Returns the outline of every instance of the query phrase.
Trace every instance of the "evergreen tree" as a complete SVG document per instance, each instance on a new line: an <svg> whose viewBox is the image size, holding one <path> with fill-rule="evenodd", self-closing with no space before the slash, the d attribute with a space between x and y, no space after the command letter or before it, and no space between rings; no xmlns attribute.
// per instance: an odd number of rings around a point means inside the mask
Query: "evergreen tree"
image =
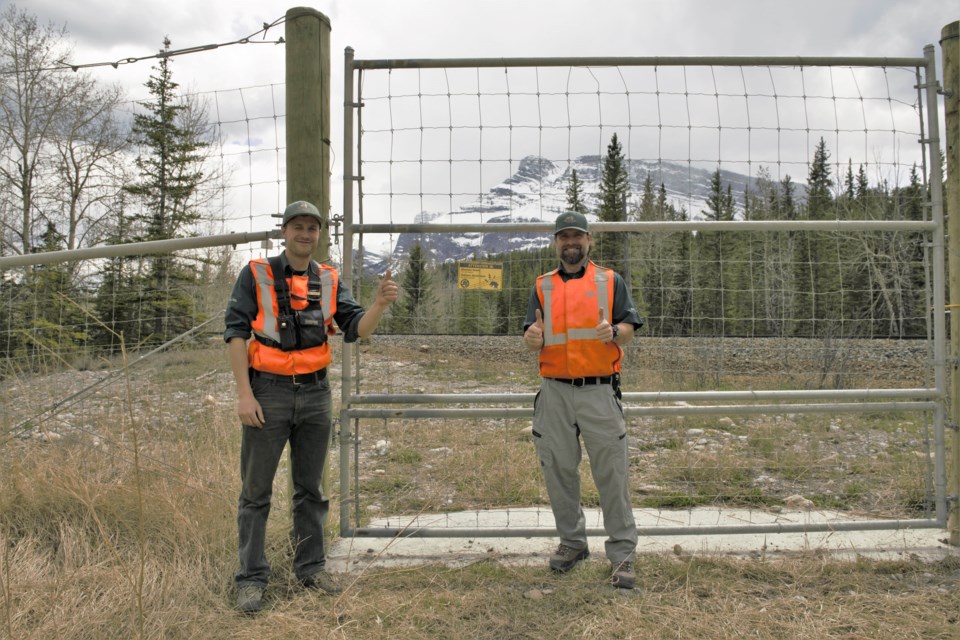
<svg viewBox="0 0 960 640"><path fill-rule="evenodd" d="M647 292L645 296L635 295L634 299L641 315L647 319L647 331L659 331L663 324L664 304L663 270L661 250L667 237L662 233L643 233L638 235L632 255L641 290ZM651 174L647 172L644 181L642 194L636 212L636 218L640 221L653 221L658 217L657 198L654 190Z"/></svg>
<svg viewBox="0 0 960 640"><path fill-rule="evenodd" d="M658 208L657 195L653 187L652 178L649 172L647 172L643 186L643 190L637 212L637 219L641 221L650 221L658 219Z"/></svg>
<svg viewBox="0 0 960 640"><path fill-rule="evenodd" d="M642 317L646 318L645 333L649 335L686 335L689 331L690 310L689 305L691 288L689 278L690 232L680 232L639 234L635 264L638 268L634 280L639 280L640 290L634 291L635 301ZM685 215L670 204L663 183L654 189L649 174L645 181L637 216L642 220L654 220L677 221L685 219Z"/></svg>
<svg viewBox="0 0 960 640"><path fill-rule="evenodd" d="M574 211L583 214L587 213L587 208L583 201L584 196L583 191L583 183L579 178L576 169L571 169L570 180L566 190L566 206L568 210Z"/></svg>
<svg viewBox="0 0 960 640"><path fill-rule="evenodd" d="M656 204L657 218L661 220L670 220L675 218L668 215L668 211L675 213L673 207L668 205L667 195L664 183L661 182L657 191Z"/></svg>
<svg viewBox="0 0 960 640"><path fill-rule="evenodd" d="M800 244L798 284L802 290L797 299L796 317L800 319L800 336L823 337L833 334L831 326L842 318L842 284L835 256L844 255L841 240L835 234L824 232L806 232ZM830 157L822 137L816 146L808 174L806 218L810 220L827 220L833 215L833 205L832 188L834 184L828 162Z"/></svg>
<svg viewBox="0 0 960 640"><path fill-rule="evenodd" d="M786 174L780 183L779 201L777 211L779 219L788 220L793 220L797 219L797 212L795 196L795 187L789 174Z"/></svg>
<svg viewBox="0 0 960 640"><path fill-rule="evenodd" d="M864 166L861 164L857 173L855 189L855 196L857 200L865 201L869 193L869 182L867 178Z"/></svg>
<svg viewBox="0 0 960 640"><path fill-rule="evenodd" d="M731 275L724 272L727 267L725 256L727 237L722 232L706 231L697 235L695 243L696 251L696 271L692 274L697 295L695 299L695 332L704 335L724 335L724 322L727 316L724 308L726 281ZM707 209L701 212L707 221L733 221L735 208L730 185L723 185L719 167L711 176L710 192L707 198Z"/></svg>
<svg viewBox="0 0 960 640"><path fill-rule="evenodd" d="M622 222L627 220L627 204L630 195L628 171L622 148L615 132L607 149L607 154L602 163L599 189L600 199L598 217L601 222ZM629 288L630 284L630 267L627 252L629 234L600 234L596 243L600 261L605 265L621 273Z"/></svg>
<svg viewBox="0 0 960 640"><path fill-rule="evenodd" d="M153 99L139 104L146 112L134 115L133 138L143 149L143 153L135 160L140 179L126 186L126 191L142 200L145 213L136 217L143 234L132 238L136 240L157 240L170 239L189 231L202 217L197 201L198 191L205 179L203 166L209 144L203 139L205 117L201 110L178 98L178 84L173 80L170 57L162 56L151 77L145 84ZM152 342L162 342L182 332L194 324L194 308L186 289L193 280L193 272L168 255L150 257L151 288L146 292L147 320L152 323ZM164 51L170 51L170 39L164 38Z"/></svg>
<svg viewBox="0 0 960 640"><path fill-rule="evenodd" d="M433 329L428 325L432 315L429 306L435 298L432 288L432 278L428 268L428 263L420 242L416 242L410 251L408 261L401 278L401 286L402 296L394 314L396 331L418 333L429 332Z"/></svg>
<svg viewBox="0 0 960 640"><path fill-rule="evenodd" d="M86 330L80 290L74 287L71 269L68 263L39 264L28 269L24 280L25 290L33 293L21 300L14 313L19 319L19 330L26 339L24 355L30 355L35 363L43 362L50 354L56 354L57 365L61 365L80 352L89 337ZM65 246L65 236L58 232L53 222L48 222L46 230L41 237L41 244L32 248L31 254L63 250Z"/></svg>
<svg viewBox="0 0 960 640"><path fill-rule="evenodd" d="M732 195L731 187L728 183L725 190L722 181L720 169L718 167L711 177L710 192L706 201L708 208L702 212L706 220L715 221L729 221L734 219L735 205Z"/></svg>
<svg viewBox="0 0 960 640"><path fill-rule="evenodd" d="M828 162L829 156L824 139L820 138L815 150L808 176L807 207L807 217L811 220L823 220L829 218L832 201L832 188L834 184Z"/></svg>
<svg viewBox="0 0 960 640"><path fill-rule="evenodd" d="M852 168L852 159L848 159L848 164L847 171L844 178L844 195L851 200L855 198L856 194L856 184Z"/></svg>
<svg viewBox="0 0 960 640"><path fill-rule="evenodd" d="M119 256L108 260L102 270L102 280L96 292L94 307L99 322L93 329L95 344L111 353L119 353L121 340L129 347L135 347L152 333L152 324L143 320L144 291L149 287L145 258L136 256ZM108 245L124 244L133 234L131 217L126 215L126 194L121 193L112 209L116 212L116 218L112 223L113 233L105 240Z"/></svg>

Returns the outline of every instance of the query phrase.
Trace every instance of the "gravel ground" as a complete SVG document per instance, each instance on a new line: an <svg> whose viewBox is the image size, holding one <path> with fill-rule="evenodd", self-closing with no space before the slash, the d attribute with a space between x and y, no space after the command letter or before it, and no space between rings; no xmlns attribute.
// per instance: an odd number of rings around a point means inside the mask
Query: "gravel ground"
<svg viewBox="0 0 960 640"><path fill-rule="evenodd" d="M864 340L830 343L819 340L748 338L651 338L639 335L627 349L624 367L625 376L642 370L681 373L711 373L736 376L771 376L788 380L800 375L818 380L823 376L825 380L821 387L851 386L834 384L837 374L875 380L880 387L922 385L933 374L925 371L929 358L926 343L920 341ZM443 357L458 357L462 362L481 363L534 363L533 357L525 348L519 336L455 336L377 335L364 350L364 354L375 357L377 350L424 351Z"/></svg>

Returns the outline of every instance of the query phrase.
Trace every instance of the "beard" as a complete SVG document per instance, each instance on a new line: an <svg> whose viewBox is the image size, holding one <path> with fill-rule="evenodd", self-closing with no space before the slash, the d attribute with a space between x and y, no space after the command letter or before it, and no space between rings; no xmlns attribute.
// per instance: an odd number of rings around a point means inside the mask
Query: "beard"
<svg viewBox="0 0 960 640"><path fill-rule="evenodd" d="M565 264L575 265L583 261L587 254L581 246L578 245L574 246L570 246L564 247L561 251L561 259Z"/></svg>

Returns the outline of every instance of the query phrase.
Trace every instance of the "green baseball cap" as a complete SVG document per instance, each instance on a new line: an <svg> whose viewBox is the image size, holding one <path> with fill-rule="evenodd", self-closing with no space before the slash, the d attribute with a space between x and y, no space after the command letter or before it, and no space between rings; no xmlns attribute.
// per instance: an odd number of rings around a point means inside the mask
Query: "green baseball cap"
<svg viewBox="0 0 960 640"><path fill-rule="evenodd" d="M324 221L318 209L311 203L304 201L297 201L288 205L284 211L282 221L282 226L286 225L292 218L300 216L309 216L318 220L322 225Z"/></svg>
<svg viewBox="0 0 960 640"><path fill-rule="evenodd" d="M589 233L588 221L584 215L580 213L572 211L568 211L563 213L556 219L554 235L566 229L575 229L585 233Z"/></svg>

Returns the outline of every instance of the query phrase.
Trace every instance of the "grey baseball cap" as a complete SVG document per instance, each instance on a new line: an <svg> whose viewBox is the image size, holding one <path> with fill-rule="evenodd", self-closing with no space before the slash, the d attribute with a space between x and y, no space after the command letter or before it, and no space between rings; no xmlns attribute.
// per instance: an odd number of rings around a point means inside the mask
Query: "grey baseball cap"
<svg viewBox="0 0 960 640"><path fill-rule="evenodd" d="M563 213L556 219L554 235L566 229L574 229L579 230L585 233L589 233L589 228L587 219L583 214L572 211L568 211Z"/></svg>
<svg viewBox="0 0 960 640"><path fill-rule="evenodd" d="M299 216L309 216L318 220L322 225L324 221L318 209L311 203L304 201L297 201L288 205L284 211L282 221L282 226L287 224L293 218Z"/></svg>

